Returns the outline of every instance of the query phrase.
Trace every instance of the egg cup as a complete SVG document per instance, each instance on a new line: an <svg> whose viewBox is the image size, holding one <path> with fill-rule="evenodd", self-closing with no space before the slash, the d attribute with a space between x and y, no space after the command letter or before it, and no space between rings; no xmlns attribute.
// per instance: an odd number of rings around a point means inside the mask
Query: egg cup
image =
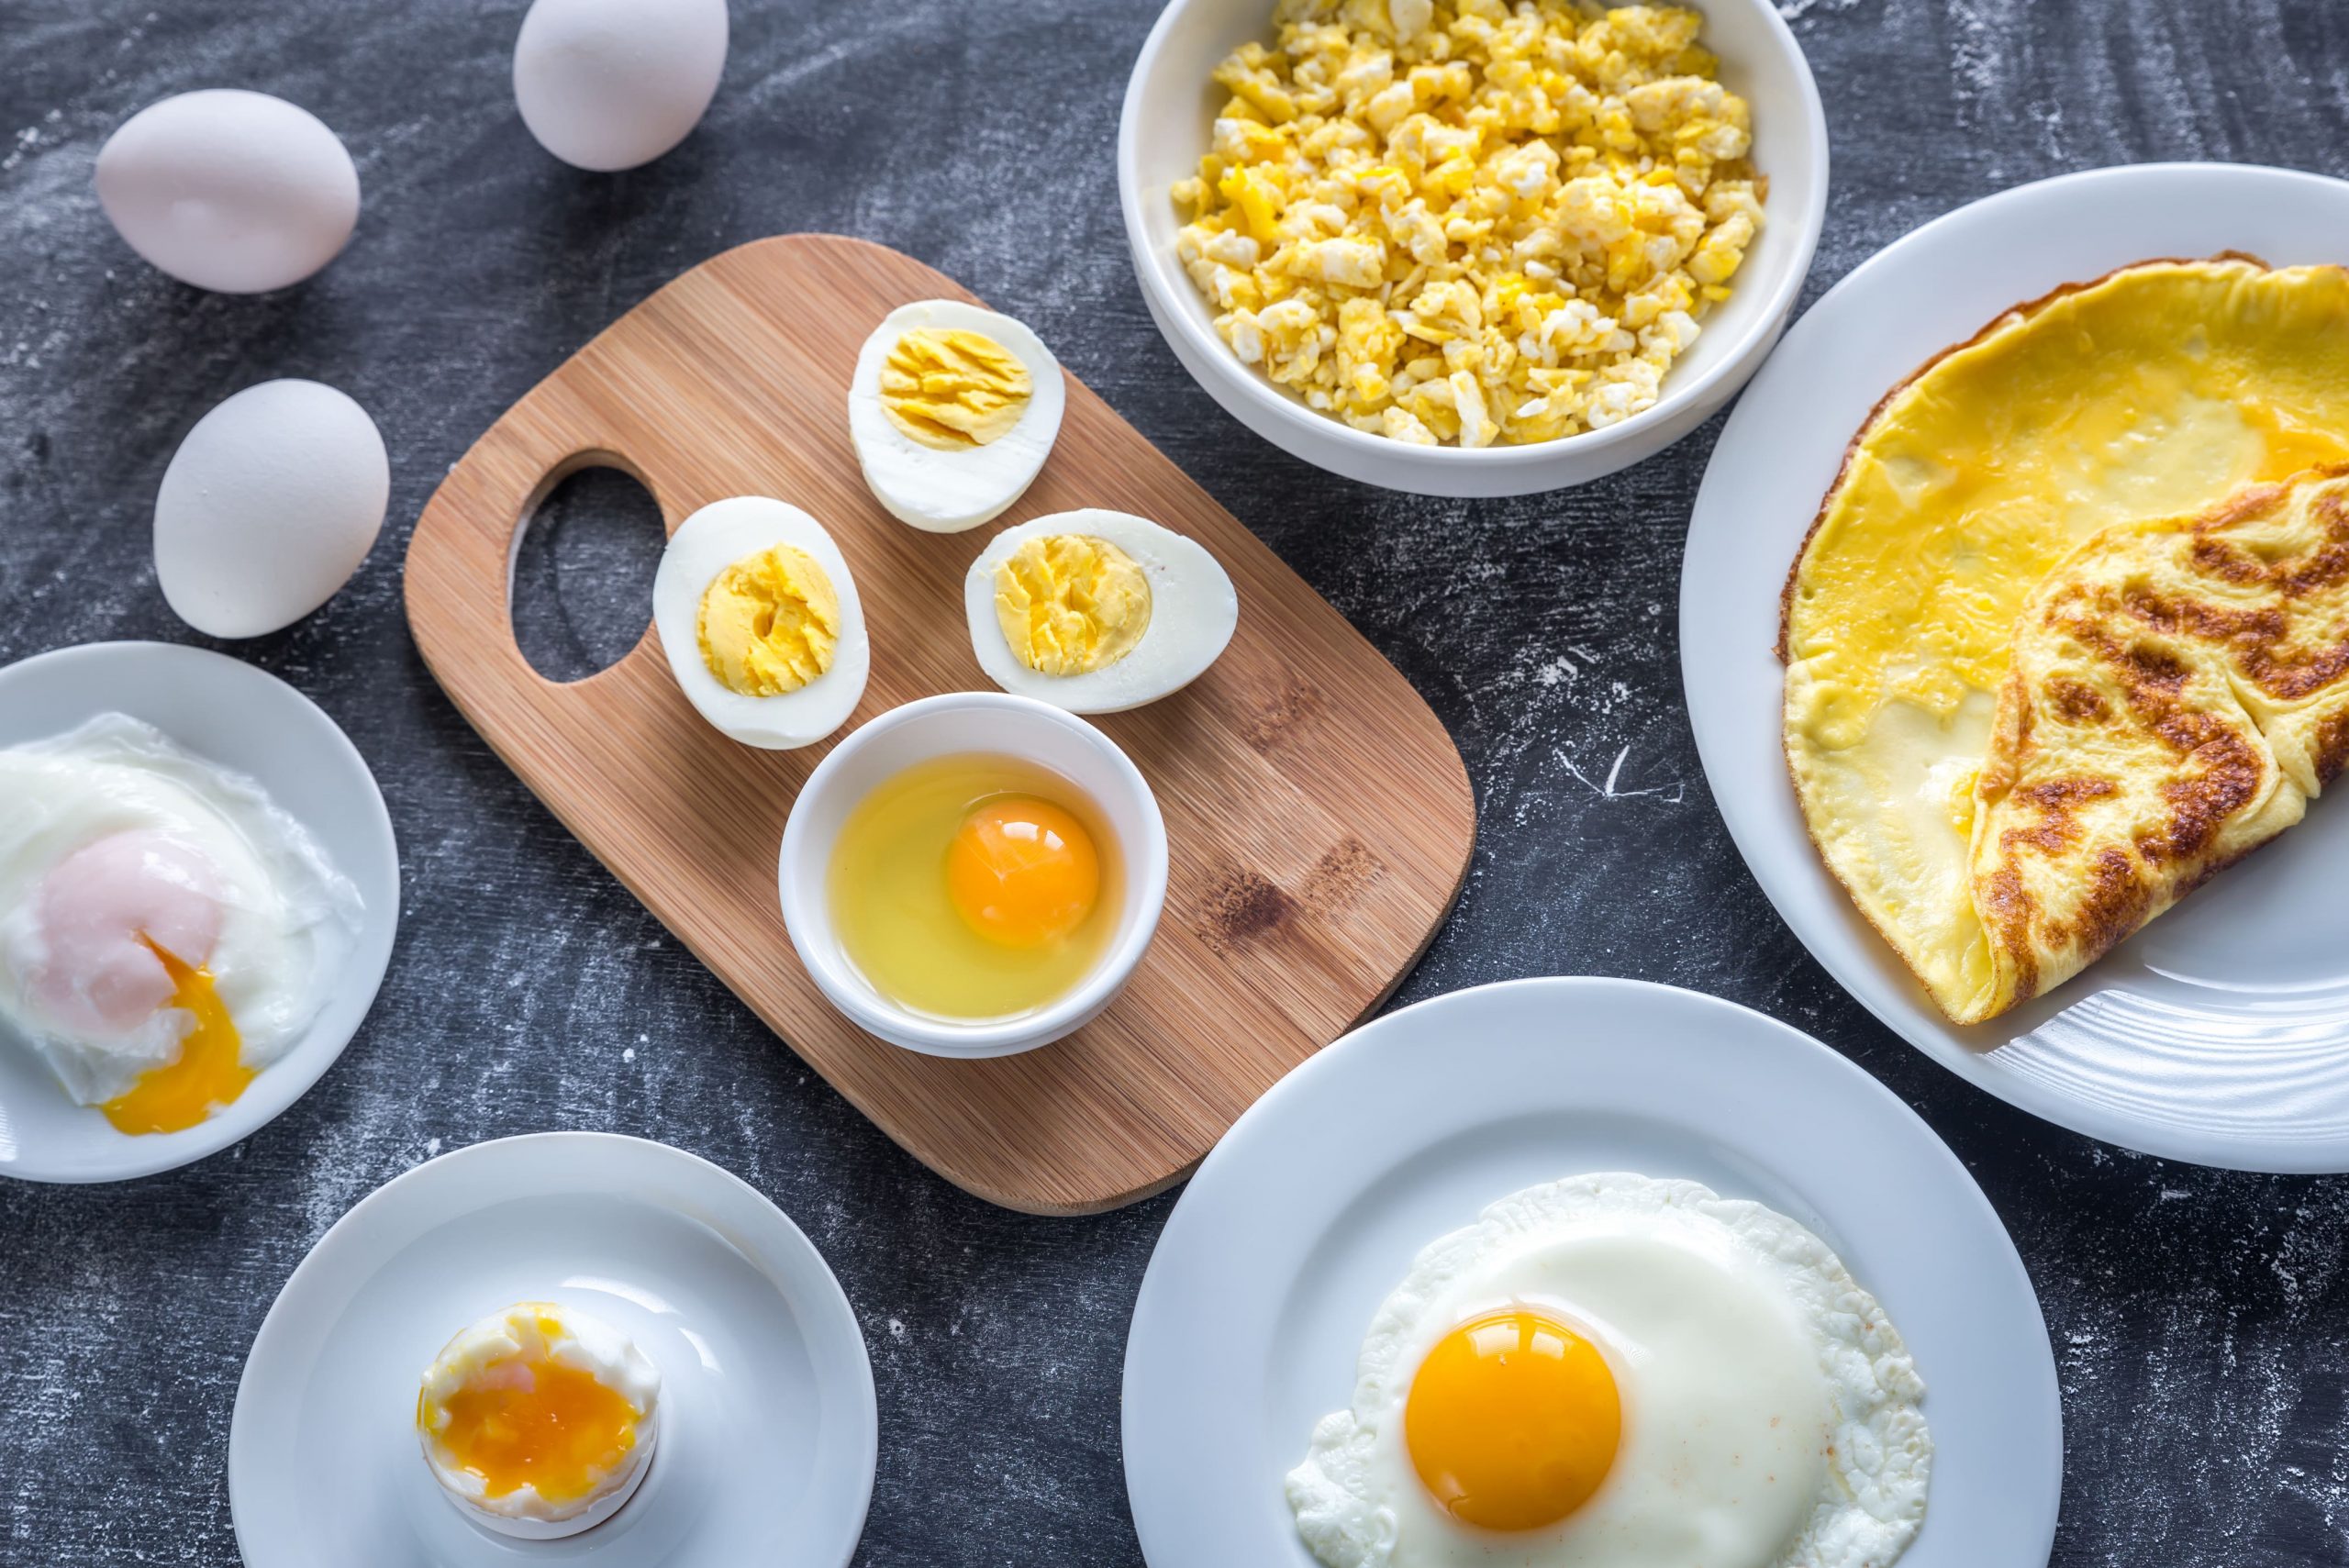
<svg viewBox="0 0 2349 1568"><path fill-rule="evenodd" d="M786 931L812 979L836 1008L864 1030L902 1048L941 1057L983 1059L1033 1050L1072 1033L1102 1012L1130 976L1153 935L1164 901L1169 859L1163 820L1147 781L1116 743L1087 721L1037 700L999 693L955 693L907 703L867 723L837 745L803 784L785 825L779 858L779 895ZM1042 1007L1005 1018L958 1020L916 1012L883 995L847 956L830 917L829 875L832 851L848 816L873 788L906 768L936 757L975 751L1010 754L1061 774L1089 797L1110 827L1125 867L1118 924L1101 958L1075 987Z"/></svg>

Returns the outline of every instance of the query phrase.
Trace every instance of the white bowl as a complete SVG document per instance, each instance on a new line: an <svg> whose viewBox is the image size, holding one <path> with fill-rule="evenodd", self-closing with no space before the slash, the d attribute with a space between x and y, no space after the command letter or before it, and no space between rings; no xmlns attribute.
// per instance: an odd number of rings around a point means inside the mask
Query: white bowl
<svg viewBox="0 0 2349 1568"><path fill-rule="evenodd" d="M1098 1016L1130 975L1154 933L1165 894L1168 861L1164 824L1152 793L1138 769L1108 737L1085 720L1033 699L1000 693L959 693L917 700L881 715L838 744L804 783L786 822L779 860L779 889L784 922L800 959L829 1000L860 1028L891 1043L931 1055L976 1059L1013 1054L1057 1040ZM962 1023L912 1011L884 997L846 957L831 922L827 878L833 849L847 816L877 784L907 768L939 756L974 752L1010 755L1062 774L1091 799L1115 834L1124 867L1122 906L1108 948L1090 974L1070 993L1042 1008L1007 1018Z"/></svg>
<svg viewBox="0 0 2349 1568"><path fill-rule="evenodd" d="M1215 332L1210 310L1175 258L1178 216L1170 189L1197 172L1222 95L1211 86L1211 70L1239 44L1270 39L1273 0L1171 0L1145 41L1130 80L1119 128L1118 158L1121 206L1143 298L1171 349L1199 384L1235 418L1292 455L1345 477L1391 489L1445 496L1508 496L1584 484L1653 454L1693 430L1742 387L1774 346L1797 301L1822 228L1828 184L1828 141L1819 93L1797 40L1770 0L1696 0L1707 21L1702 40L1720 60L1720 79L1753 106L1755 167L1770 180L1762 231L1740 267L1731 298L1709 315L1697 345L1672 367L1656 405L1618 425L1542 444L1477 449L1418 446L1359 430L1314 410L1239 360Z"/></svg>

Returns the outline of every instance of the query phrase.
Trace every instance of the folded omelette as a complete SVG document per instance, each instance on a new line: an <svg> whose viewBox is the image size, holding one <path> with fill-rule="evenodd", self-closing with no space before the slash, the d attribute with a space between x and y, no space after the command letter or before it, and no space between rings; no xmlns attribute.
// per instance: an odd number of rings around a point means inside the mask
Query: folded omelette
<svg viewBox="0 0 2349 1568"><path fill-rule="evenodd" d="M2332 267L2277 269L2231 257L2141 264L2017 308L1888 394L1854 441L1785 589L1786 755L1810 834L1830 868L1952 1019L1975 1023L2061 983L2239 854L2290 825L2340 756L2322 738L2349 699L2349 673L2327 663L2349 652L2349 539L2336 538L2343 479L2323 465L2349 462L2349 272ZM2288 699L2230 663L2277 626L2270 660L2296 660ZM2130 618L2155 603L2184 617L2165 631ZM2217 751L2174 741L2205 730Z"/></svg>

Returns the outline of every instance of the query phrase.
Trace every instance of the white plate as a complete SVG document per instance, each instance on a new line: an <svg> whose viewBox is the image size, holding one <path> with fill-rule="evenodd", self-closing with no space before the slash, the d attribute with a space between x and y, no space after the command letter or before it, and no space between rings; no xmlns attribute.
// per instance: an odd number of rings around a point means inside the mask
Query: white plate
<svg viewBox="0 0 2349 1568"><path fill-rule="evenodd" d="M807 1236L759 1192L714 1164L665 1145L603 1133L546 1133L483 1143L426 1162L370 1194L330 1229L288 1281L258 1332L237 1394L227 1473L236 1537L247 1568L509 1568L518 1562L593 1562L606 1568L842 1568L860 1538L875 1471L875 1396L862 1331L837 1282ZM529 1543L494 1535L464 1518L439 1490L420 1455L413 1421L419 1377L449 1336L516 1299L549 1299L590 1312L631 1336L662 1372L664 1415L658 1453L638 1493L614 1518L570 1540Z"/></svg>
<svg viewBox="0 0 2349 1568"><path fill-rule="evenodd" d="M335 867L355 885L363 902L360 929L336 989L309 1029L228 1108L197 1126L174 1133L129 1135L117 1131L97 1109L73 1104L42 1064L0 1027L0 1175L63 1183L122 1180L175 1168L228 1147L272 1120L315 1084L340 1055L373 1002L389 962L400 911L398 863L389 815L368 766L331 718L293 687L248 663L206 650L151 642L108 642L66 648L0 668L0 748L53 736L111 710L150 722L186 750L255 779L277 804L306 827Z"/></svg>
<svg viewBox="0 0 2349 1568"><path fill-rule="evenodd" d="M1693 1180L1787 1212L1828 1240L1904 1334L1929 1390L1924 1408L1936 1447L1928 1520L1899 1568L2036 1568L2053 1543L2062 1477L2061 1411L2052 1353L2030 1282L1998 1218L1959 1163L1911 1111L1850 1062L1790 1029L1725 1001L1621 979L1542 979L1487 985L1410 1006L1362 1028L1297 1068L1241 1118L1197 1171L1167 1224L1141 1288L1125 1364L1123 1436L1129 1494L1142 1550L1152 1568L1315 1568L1283 1497L1284 1474L1301 1459L1315 1420L1349 1402L1363 1333L1419 1250L1508 1192L1571 1174L1611 1168Z"/></svg>
<svg viewBox="0 0 2349 1568"><path fill-rule="evenodd" d="M2009 191L1961 209L1907 236L1852 272L1799 321L1746 393L1717 446L1698 498L1686 550L1680 616L1684 680L1696 739L1711 790L1750 868L1787 924L1834 978L1888 1026L1947 1067L2017 1106L2082 1133L2166 1158L2281 1173L2349 1171L2349 942L2338 890L2349 881L2349 807L2324 799L2275 846L2226 873L2052 995L1977 1027L1950 1025L1823 866L1805 830L1781 750L1783 668L1775 656L1781 588L1851 438L1886 391L1945 346L1965 339L2012 305L2140 260L2246 250L2277 265L2349 261L2349 183L2291 172L2222 165L2153 165L2071 175Z"/></svg>

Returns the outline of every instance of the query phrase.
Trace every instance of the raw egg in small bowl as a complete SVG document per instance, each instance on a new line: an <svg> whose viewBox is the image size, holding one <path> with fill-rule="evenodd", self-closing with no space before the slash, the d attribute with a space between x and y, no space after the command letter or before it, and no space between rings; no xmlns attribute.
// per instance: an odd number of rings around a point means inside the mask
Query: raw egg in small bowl
<svg viewBox="0 0 2349 1568"><path fill-rule="evenodd" d="M886 1041L931 1055L976 1058L1012 1054L1062 1039L1099 1014L1130 975L1153 935L1163 902L1168 867L1164 823L1148 784L1121 749L1089 722L1034 699L997 693L958 693L921 699L875 717L836 746L803 784L784 831L778 872L782 913L796 951L827 998L854 1023Z"/></svg>

